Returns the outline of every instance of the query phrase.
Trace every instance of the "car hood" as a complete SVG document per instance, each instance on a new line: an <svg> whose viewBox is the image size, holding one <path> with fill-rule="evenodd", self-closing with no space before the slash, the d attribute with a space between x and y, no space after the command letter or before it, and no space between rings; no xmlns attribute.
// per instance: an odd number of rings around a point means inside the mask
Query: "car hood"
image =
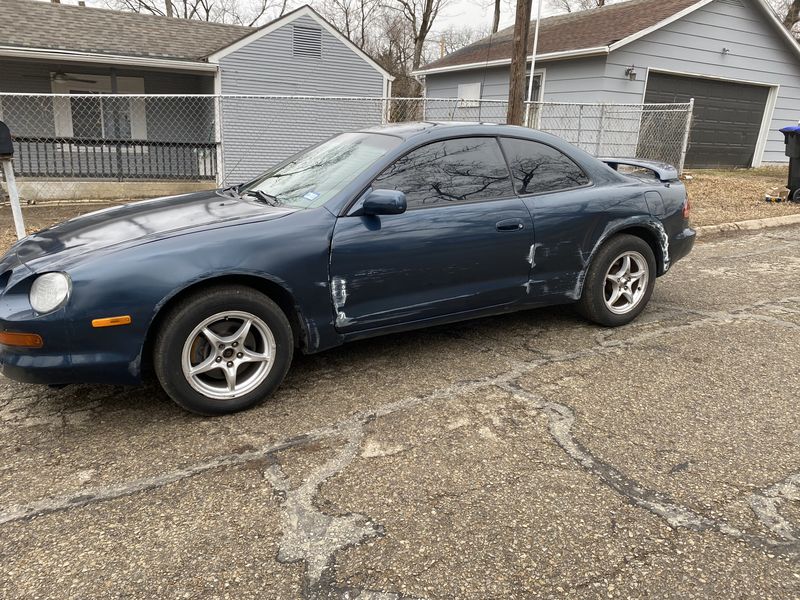
<svg viewBox="0 0 800 600"><path fill-rule="evenodd" d="M58 262L67 262L86 253L119 246L147 242L177 233L251 220L270 220L290 214L298 209L282 207L272 207L248 198L230 197L211 191L141 201L97 211L66 221L35 233L18 242L11 250L23 264L38 263L44 256L48 265Z"/></svg>

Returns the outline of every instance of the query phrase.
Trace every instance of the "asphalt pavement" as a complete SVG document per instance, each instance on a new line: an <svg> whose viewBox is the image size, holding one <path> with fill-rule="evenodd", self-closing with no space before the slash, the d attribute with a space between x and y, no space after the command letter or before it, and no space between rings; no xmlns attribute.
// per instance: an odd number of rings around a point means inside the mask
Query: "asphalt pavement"
<svg viewBox="0 0 800 600"><path fill-rule="evenodd" d="M223 418L199 418L181 411L156 387L73 386L59 390L0 381L0 598L360 598L366 600L409 598L798 598L800 588L800 226L708 238L658 282L649 308L633 325L607 330L584 322L567 307L526 312L360 342L318 355L298 358L278 395L254 410Z"/></svg>

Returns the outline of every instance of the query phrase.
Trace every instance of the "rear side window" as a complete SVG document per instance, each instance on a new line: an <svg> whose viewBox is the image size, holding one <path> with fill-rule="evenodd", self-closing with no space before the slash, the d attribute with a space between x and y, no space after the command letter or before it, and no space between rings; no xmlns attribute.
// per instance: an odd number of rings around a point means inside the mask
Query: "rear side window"
<svg viewBox="0 0 800 600"><path fill-rule="evenodd" d="M588 184L589 180L584 171L569 158L561 152L547 145L532 141L510 138L501 138L502 147L510 166L515 188L518 194L532 194L564 190Z"/></svg>
<svg viewBox="0 0 800 600"><path fill-rule="evenodd" d="M450 204L492 200L514 196L508 170L495 138L483 138L476 137L453 139L429 144L413 151L398 160L377 177L373 183L374 189L391 189L404 191L409 209Z"/></svg>

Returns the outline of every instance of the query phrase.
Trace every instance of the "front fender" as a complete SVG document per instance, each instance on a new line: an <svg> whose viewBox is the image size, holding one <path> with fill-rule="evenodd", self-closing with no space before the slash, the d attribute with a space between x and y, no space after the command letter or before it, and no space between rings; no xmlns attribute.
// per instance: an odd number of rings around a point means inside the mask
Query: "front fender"
<svg viewBox="0 0 800 600"><path fill-rule="evenodd" d="M129 375L138 378L141 370L142 352L151 327L162 309L180 293L205 282L224 277L258 278L285 291L295 304L310 352L340 343L333 324L333 313L328 280L330 237L335 219L328 211L322 209L299 212L275 222L245 223L215 230L176 236L84 261L69 272L74 284L69 307L68 322L71 333L71 345L103 349L111 348L126 357ZM130 314L132 323L126 326L97 329L91 327L91 319Z"/></svg>

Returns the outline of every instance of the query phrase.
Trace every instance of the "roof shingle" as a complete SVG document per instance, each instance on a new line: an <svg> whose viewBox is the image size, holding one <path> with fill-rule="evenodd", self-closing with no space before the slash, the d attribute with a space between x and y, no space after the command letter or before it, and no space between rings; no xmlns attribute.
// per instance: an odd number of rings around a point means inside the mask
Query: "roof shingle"
<svg viewBox="0 0 800 600"><path fill-rule="evenodd" d="M127 56L153 57L197 61L254 31L249 27L205 22L78 6L28 0L0 0L0 46L53 49Z"/></svg>
<svg viewBox="0 0 800 600"><path fill-rule="evenodd" d="M588 10L545 18L541 19L537 55L607 46L650 27L695 4L699 0L629 0L629 1ZM420 71L512 58L513 26L458 50L420 68ZM534 20L531 27L528 43L528 56L532 53Z"/></svg>

